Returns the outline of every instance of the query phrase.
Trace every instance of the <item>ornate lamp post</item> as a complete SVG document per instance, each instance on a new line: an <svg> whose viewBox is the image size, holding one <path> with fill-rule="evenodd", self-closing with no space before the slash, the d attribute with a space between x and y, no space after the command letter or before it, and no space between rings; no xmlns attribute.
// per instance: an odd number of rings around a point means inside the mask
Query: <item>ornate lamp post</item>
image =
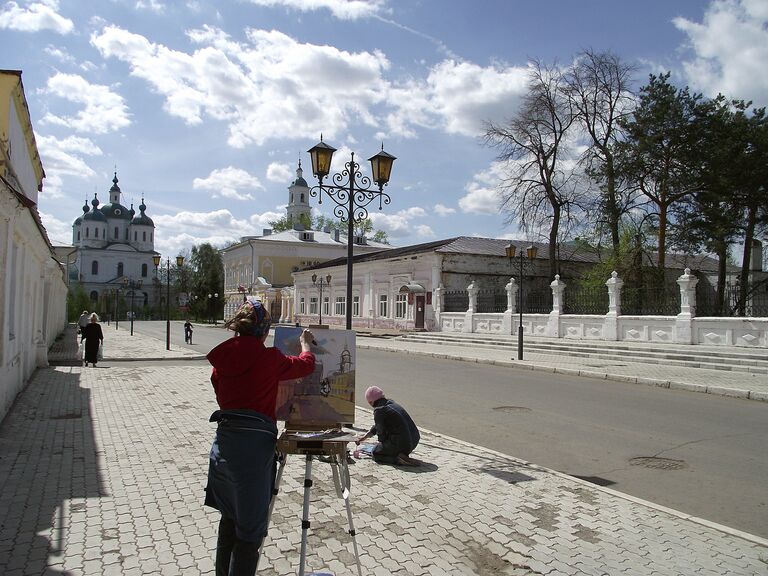
<svg viewBox="0 0 768 576"><path fill-rule="evenodd" d="M345 168L342 172L332 175L332 185L323 185L323 179L329 174L333 154L336 149L324 143L321 136L321 141L308 151L310 155L313 173L318 180L318 186L310 188L310 195L318 198L321 205L323 191L336 205L332 212L343 222L347 221L347 242L346 329L352 329L353 237L355 221L367 218L368 214L367 207L373 200L378 199L382 210L382 204L390 204L390 196L382 191L388 183L395 157L382 150L370 158L372 174L372 178L364 175L359 171L359 165L354 158L354 153L351 153L351 160L345 164ZM378 187L378 191L370 189L374 182Z"/></svg>
<svg viewBox="0 0 768 576"><path fill-rule="evenodd" d="M166 349L170 351L170 258L167 258L167 283L166 306ZM153 262L156 268L156 273L161 262L161 258L158 254L153 257ZM176 257L177 267L182 268L184 261L184 257L180 255Z"/></svg>
<svg viewBox="0 0 768 576"><path fill-rule="evenodd" d="M119 327L119 301L121 293L121 289L117 288L115 291L115 317L116 331Z"/></svg>
<svg viewBox="0 0 768 576"><path fill-rule="evenodd" d="M520 286L519 291L520 296L519 301L519 316L518 339L518 360L523 360L523 301L524 290L523 264L524 252L521 248L519 255L519 282ZM506 245L506 255L510 261L510 265L513 266L517 247L512 244ZM538 248L535 246L529 246L526 250L528 260L531 261L536 258Z"/></svg>
<svg viewBox="0 0 768 576"><path fill-rule="evenodd" d="M126 277L127 278L123 278L123 283L125 288L130 290L131 302L131 311L130 322L131 320L130 332L131 336L133 335L134 323L134 302L135 290L141 288L142 284L142 280L135 281Z"/></svg>
<svg viewBox="0 0 768 576"><path fill-rule="evenodd" d="M323 291L323 285L329 286L333 277L329 274L325 276L325 283L321 276L318 283L318 276L314 273L311 278L314 286L319 286L319 324L322 325L322 321Z"/></svg>

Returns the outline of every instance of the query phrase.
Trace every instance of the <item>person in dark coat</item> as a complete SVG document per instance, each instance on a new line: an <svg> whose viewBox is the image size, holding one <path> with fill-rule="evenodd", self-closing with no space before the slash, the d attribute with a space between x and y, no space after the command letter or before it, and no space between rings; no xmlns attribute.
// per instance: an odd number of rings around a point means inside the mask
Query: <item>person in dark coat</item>
<svg viewBox="0 0 768 576"><path fill-rule="evenodd" d="M102 329L98 321L99 319L96 313L92 313L89 319L89 323L82 329L81 336L81 341L85 341L84 363L87 367L89 362L95 367L98 360L99 347L103 345L103 334Z"/></svg>
<svg viewBox="0 0 768 576"><path fill-rule="evenodd" d="M213 367L211 379L219 408L209 419L219 424L210 454L205 503L221 512L218 534L215 565L215 576L254 576L257 567L260 546L267 529L269 507L275 480L276 465L275 452L277 437L275 412L279 381L303 377L312 373L315 367L315 357L310 348L314 337L309 330L303 330L299 340L301 351L300 356L285 356L278 348L264 346L271 324L270 315L259 300L248 299L225 325L237 335L217 346L206 356Z"/></svg>
<svg viewBox="0 0 768 576"><path fill-rule="evenodd" d="M368 432L356 440L357 445L377 433L379 441L374 448L372 454L375 461L379 463L394 464L404 466L419 466L419 461L408 457L418 444L420 437L418 429L406 410L397 403L386 398L383 391L377 385L367 388L365 395L366 400L374 409L374 424Z"/></svg>

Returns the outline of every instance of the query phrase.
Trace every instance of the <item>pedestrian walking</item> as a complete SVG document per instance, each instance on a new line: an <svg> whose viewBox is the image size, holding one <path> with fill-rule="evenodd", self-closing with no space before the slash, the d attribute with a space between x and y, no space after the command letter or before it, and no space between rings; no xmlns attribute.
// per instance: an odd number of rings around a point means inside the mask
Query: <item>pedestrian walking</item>
<svg viewBox="0 0 768 576"><path fill-rule="evenodd" d="M81 336L81 342L85 340L84 365L88 366L89 361L95 367L99 358L99 352L101 347L103 347L103 334L102 329L98 321L99 319L96 313L92 313L89 318L89 322L82 331Z"/></svg>
<svg viewBox="0 0 768 576"><path fill-rule="evenodd" d="M187 319L184 325L185 343L191 344L192 342L192 337L193 327L189 319Z"/></svg>
<svg viewBox="0 0 768 576"><path fill-rule="evenodd" d="M210 421L219 423L210 453L205 503L221 512L218 534L215 564L215 575L254 576L257 567L260 545L267 531L269 505L275 480L276 466L275 452L277 437L275 410L279 381L302 377L313 373L316 358L310 350L313 334L305 329L300 336L300 356L285 356L278 348L264 346L272 323L269 313L256 299L248 299L224 326L236 335L217 346L206 356L213 367L211 378L219 409L211 415Z"/></svg>
<svg viewBox="0 0 768 576"><path fill-rule="evenodd" d="M419 466L420 462L409 457L418 444L420 437L418 429L408 413L404 408L392 400L386 398L382 389L376 386L371 386L366 391L365 396L366 400L374 409L374 424L368 432L356 440L357 445L375 434L378 436L378 442L373 449L372 456L375 461L379 463L394 464L404 466Z"/></svg>
<svg viewBox="0 0 768 576"><path fill-rule="evenodd" d="M77 323L78 327L77 334L81 334L83 329L89 324L90 318L89 314L87 310L83 310L79 318Z"/></svg>

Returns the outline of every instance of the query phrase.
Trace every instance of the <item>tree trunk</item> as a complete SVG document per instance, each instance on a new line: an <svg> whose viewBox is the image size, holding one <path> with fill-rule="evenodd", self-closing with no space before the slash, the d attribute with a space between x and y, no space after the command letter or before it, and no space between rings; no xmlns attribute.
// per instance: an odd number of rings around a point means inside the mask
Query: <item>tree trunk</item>
<svg viewBox="0 0 768 576"><path fill-rule="evenodd" d="M718 256L718 268L717 289L715 307L715 311L717 316L729 315L731 311L726 309L725 303L726 283L727 249L727 243L718 240L716 247L716 252Z"/></svg>
<svg viewBox="0 0 768 576"><path fill-rule="evenodd" d="M666 253L666 238L667 216L667 211L668 207L666 203L658 204L659 210L659 221L658 244L658 258L657 262L658 270L658 277L660 280L662 288L665 280Z"/></svg>
<svg viewBox="0 0 768 576"><path fill-rule="evenodd" d="M757 207L753 204L748 206L747 219L747 225L745 230L744 249L741 269L740 274L738 302L738 316L746 316L746 304L748 293L748 286L751 263L751 254L757 218Z"/></svg>
<svg viewBox="0 0 768 576"><path fill-rule="evenodd" d="M612 155L606 150L605 152L606 160L607 188L606 192L607 210L613 250L614 255L618 254L620 246L620 234L619 229L620 211L617 204L616 191L616 178Z"/></svg>
<svg viewBox="0 0 768 576"><path fill-rule="evenodd" d="M557 252L557 243L561 210L560 206L556 204L553 204L553 214L552 223L549 236L549 281L552 281L558 272Z"/></svg>

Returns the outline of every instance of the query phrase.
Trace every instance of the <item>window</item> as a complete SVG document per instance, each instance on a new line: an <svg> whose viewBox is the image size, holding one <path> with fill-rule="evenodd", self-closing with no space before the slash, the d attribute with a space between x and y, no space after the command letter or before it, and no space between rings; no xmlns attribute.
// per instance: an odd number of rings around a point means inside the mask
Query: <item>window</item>
<svg viewBox="0 0 768 576"><path fill-rule="evenodd" d="M147 264L145 263L143 264L142 265L141 272L141 276L143 277L147 277Z"/></svg>
<svg viewBox="0 0 768 576"><path fill-rule="evenodd" d="M379 317L387 317L388 315L387 298L387 294L379 294Z"/></svg>
<svg viewBox="0 0 768 576"><path fill-rule="evenodd" d="M86 232L85 237L88 238L89 238L89 228L86 227Z"/></svg>
<svg viewBox="0 0 768 576"><path fill-rule="evenodd" d="M118 277L122 277L124 273L124 267L122 262L119 262L117 266L117 275Z"/></svg>
<svg viewBox="0 0 768 576"><path fill-rule="evenodd" d="M97 228L95 228L95 238L98 238L99 236L99 229Z"/></svg>
<svg viewBox="0 0 768 576"><path fill-rule="evenodd" d="M299 302L299 312L300 314L304 314L305 312L305 299L302 297Z"/></svg>
<svg viewBox="0 0 768 576"><path fill-rule="evenodd" d="M94 260L92 263L92 275L98 275L98 261Z"/></svg>
<svg viewBox="0 0 768 576"><path fill-rule="evenodd" d="M329 315L330 313L330 300L328 296L324 296L323 299L322 310L323 308L323 314Z"/></svg>
<svg viewBox="0 0 768 576"><path fill-rule="evenodd" d="M314 297L310 297L309 309L309 313L312 314L317 314L318 312L318 298L313 296Z"/></svg>
<svg viewBox="0 0 768 576"><path fill-rule="evenodd" d="M360 316L360 296L356 295L354 297L353 295L352 306L352 315L358 317Z"/></svg>
<svg viewBox="0 0 768 576"><path fill-rule="evenodd" d="M77 233L77 240L80 241L81 237L81 233L79 230Z"/></svg>
<svg viewBox="0 0 768 576"><path fill-rule="evenodd" d="M134 242L138 241L137 240L137 231L134 231Z"/></svg>
<svg viewBox="0 0 768 576"><path fill-rule="evenodd" d="M125 240L128 241L129 241L129 231L126 227L125 234Z"/></svg>
<svg viewBox="0 0 768 576"><path fill-rule="evenodd" d="M98 300L98 293L95 291L91 291L89 295L90 300L94 305Z"/></svg>
<svg viewBox="0 0 768 576"><path fill-rule="evenodd" d="M407 294L396 294L395 311L395 318L405 318L407 309Z"/></svg>
<svg viewBox="0 0 768 576"><path fill-rule="evenodd" d="M337 296L335 300L335 309L334 314L340 316L346 316L346 296Z"/></svg>
<svg viewBox="0 0 768 576"><path fill-rule="evenodd" d="M146 236L146 231L144 231L143 234L143 240L145 243L147 239Z"/></svg>
<svg viewBox="0 0 768 576"><path fill-rule="evenodd" d="M116 241L119 237L119 230L117 226L114 229L114 238Z"/></svg>

